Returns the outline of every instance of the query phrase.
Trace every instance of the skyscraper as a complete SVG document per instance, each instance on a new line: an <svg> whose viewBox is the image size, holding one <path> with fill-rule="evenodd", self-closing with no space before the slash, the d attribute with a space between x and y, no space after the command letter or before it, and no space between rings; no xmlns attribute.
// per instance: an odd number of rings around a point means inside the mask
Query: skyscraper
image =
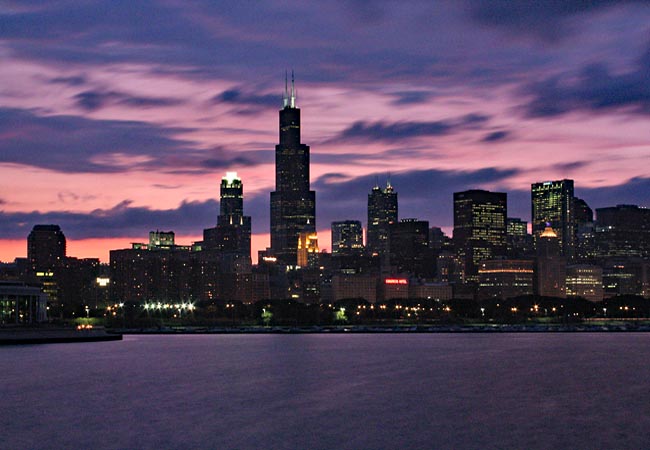
<svg viewBox="0 0 650 450"><path fill-rule="evenodd" d="M291 88L289 92L286 79L283 106L279 113L279 143L275 148L276 178L275 191L270 194L270 201L271 253L281 261L289 265L296 265L298 241L301 232L315 232L316 228L315 213L315 192L310 190L309 161L309 146L300 143L300 109L296 107L296 93L292 74Z"/></svg>
<svg viewBox="0 0 650 450"><path fill-rule="evenodd" d="M597 224L596 231L597 253L599 258L616 257L650 257L650 209L633 205L618 205L614 207L597 208Z"/></svg>
<svg viewBox="0 0 650 450"><path fill-rule="evenodd" d="M480 261L506 255L506 239L507 194L480 190L469 190L467 191L454 193L454 224L453 239L458 257L463 263L465 280L476 280Z"/></svg>
<svg viewBox="0 0 650 450"><path fill-rule="evenodd" d="M575 252L576 229L575 218L574 187L574 180L564 179L565 180L549 181L531 184L532 226L532 230L536 246L541 233L549 226L556 232L560 246L561 254L570 260L574 258Z"/></svg>
<svg viewBox="0 0 650 450"><path fill-rule="evenodd" d="M243 216L243 185L242 180L238 177L236 172L227 172L225 177L222 178L220 188L220 214L217 219L217 227L212 231L214 240L213 242L210 235L205 233L211 230L204 230L204 238L206 238L207 247L215 248L223 252L234 253L250 258L251 250L251 216Z"/></svg>
<svg viewBox="0 0 650 450"><path fill-rule="evenodd" d="M538 235L536 250L537 255L536 262L535 293L541 296L560 297L564 297L566 293L566 258L561 255L561 249L558 237L556 233L550 226L546 226L544 230Z"/></svg>
<svg viewBox="0 0 650 450"><path fill-rule="evenodd" d="M332 253L333 255L344 254L348 255L361 252L363 248L363 231L361 222L354 220L347 220L345 221L336 221L331 223L331 237Z"/></svg>
<svg viewBox="0 0 650 450"><path fill-rule="evenodd" d="M398 201L397 194L389 182L387 182L386 188L382 190L378 185L375 185L368 196L368 214L366 247L370 254L387 255L389 251L388 241L389 235L389 225L398 221Z"/></svg>
<svg viewBox="0 0 650 450"><path fill-rule="evenodd" d="M389 225L389 238L390 260L391 267L396 273L407 274L424 278L433 278L435 270L435 262L433 255L429 248L429 222L415 219L403 219Z"/></svg>
<svg viewBox="0 0 650 450"><path fill-rule="evenodd" d="M27 238L27 249L28 257L32 270L37 271L49 270L62 264L66 256L66 240L65 236L58 225L35 225Z"/></svg>

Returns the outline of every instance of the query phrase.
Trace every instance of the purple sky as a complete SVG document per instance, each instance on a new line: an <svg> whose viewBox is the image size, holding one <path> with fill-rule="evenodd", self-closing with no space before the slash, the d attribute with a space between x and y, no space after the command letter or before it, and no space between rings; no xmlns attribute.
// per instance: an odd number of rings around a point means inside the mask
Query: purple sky
<svg viewBox="0 0 650 450"><path fill-rule="evenodd" d="M269 194L274 185L273 163L285 69L295 69L304 142L312 147L311 180L317 195L317 223L322 247L328 247L331 220L366 219L367 194L378 178L383 185L388 175L399 195L400 217L417 217L448 230L452 225L452 192L474 188L508 191L509 215L530 221L530 183L551 179L573 178L577 194L594 208L624 203L650 205L650 4L645 1L403 1L261 2L113 1L4 1L0 14L0 261L26 255L26 237L35 223L58 223L69 239L71 255L108 257L108 249L125 247L133 240L145 240L151 229L175 230L181 244L199 239L203 228L214 226L218 212L218 185L226 170L238 172L245 185L245 212L252 217L255 249L268 246Z"/></svg>

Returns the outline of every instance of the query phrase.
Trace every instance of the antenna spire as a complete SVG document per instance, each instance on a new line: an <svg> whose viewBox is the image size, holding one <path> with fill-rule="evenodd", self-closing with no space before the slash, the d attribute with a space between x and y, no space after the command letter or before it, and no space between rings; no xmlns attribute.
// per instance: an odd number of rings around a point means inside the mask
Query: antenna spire
<svg viewBox="0 0 650 450"><path fill-rule="evenodd" d="M288 73L286 69L285 71L285 88L283 96L283 107L287 107L288 105Z"/></svg>
<svg viewBox="0 0 650 450"><path fill-rule="evenodd" d="M292 68L291 90L290 105L293 109L294 108L296 107L296 96L295 87L294 72Z"/></svg>

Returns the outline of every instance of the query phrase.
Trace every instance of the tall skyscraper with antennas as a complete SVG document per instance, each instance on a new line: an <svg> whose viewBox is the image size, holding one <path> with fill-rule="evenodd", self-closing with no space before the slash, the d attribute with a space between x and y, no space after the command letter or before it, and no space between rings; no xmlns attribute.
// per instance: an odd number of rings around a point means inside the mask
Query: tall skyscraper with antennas
<svg viewBox="0 0 650 450"><path fill-rule="evenodd" d="M285 76L285 90L283 98L283 107L279 112L279 143L275 148L276 178L275 190L270 195L270 202L271 254L287 265L296 265L298 241L301 232L316 232L315 207L315 192L310 189L310 165L309 146L301 143L300 132L300 110L296 105L296 93L293 72L290 90Z"/></svg>

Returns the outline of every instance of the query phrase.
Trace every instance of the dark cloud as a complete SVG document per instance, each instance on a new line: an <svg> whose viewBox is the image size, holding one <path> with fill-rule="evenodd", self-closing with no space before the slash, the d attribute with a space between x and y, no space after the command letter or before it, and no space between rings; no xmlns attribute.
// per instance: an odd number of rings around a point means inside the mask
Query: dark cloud
<svg viewBox="0 0 650 450"><path fill-rule="evenodd" d="M500 130L498 131L491 132L484 136L481 140L483 142L491 143L492 142L502 141L506 139L511 135L508 131Z"/></svg>
<svg viewBox="0 0 650 450"><path fill-rule="evenodd" d="M154 210L149 208L132 206L132 202L126 200L110 209L98 209L88 213L82 213L65 211L53 212L8 212L0 211L0 228L3 232L0 238L9 239L16 239L25 238L34 224L45 223L54 223L60 225L67 237L73 239L141 236L145 241L149 231L157 229L172 230L180 234L201 234L204 228L214 226L218 213L218 202L211 200L203 202L184 202L176 208L165 210Z"/></svg>
<svg viewBox="0 0 650 450"><path fill-rule="evenodd" d="M273 94L262 95L246 93L238 89L230 89L222 92L212 98L213 102L218 103L227 103L232 104L259 107L280 108L282 99L280 95L271 95Z"/></svg>
<svg viewBox="0 0 650 450"><path fill-rule="evenodd" d="M625 183L618 185L593 188L584 188L576 183L575 190L576 196L585 200L589 205L593 209L612 206L619 204L635 204L644 207L650 207L650 197L648 194L650 191L650 177L634 177Z"/></svg>
<svg viewBox="0 0 650 450"><path fill-rule="evenodd" d="M573 77L569 74L553 77L531 85L525 89L524 94L530 96L531 100L524 107L525 114L529 117L550 117L559 116L574 111L601 112L616 110L622 110L632 113L646 115L650 114L650 84L647 77L650 72L650 59L649 55L644 55L640 60L636 69L626 73L614 74L603 64L592 64L584 67L577 77Z"/></svg>
<svg viewBox="0 0 650 450"><path fill-rule="evenodd" d="M59 77L51 78L48 82L55 84L63 84L71 86L80 86L86 83L86 78L83 76L70 76L68 77Z"/></svg>
<svg viewBox="0 0 650 450"><path fill-rule="evenodd" d="M341 132L332 141L345 141L356 140L365 142L374 141L383 141L388 142L402 140L407 140L412 138L432 136L442 136L450 134L457 131L479 127L490 120L489 116L478 114L469 114L458 119L454 119L423 122L414 121L396 122L392 123L386 122L372 122L358 121L353 124Z"/></svg>
<svg viewBox="0 0 650 450"><path fill-rule="evenodd" d="M388 179L398 194L400 218L412 217L430 221L430 226L453 226L453 193L499 182L517 174L516 170L500 170L493 167L474 171L447 171L434 169L387 174L373 174L341 182L339 173L324 175L312 184L317 193L318 219L319 228L326 228L331 221L348 219L361 220L365 224L367 220L367 195L377 183L383 187Z"/></svg>
<svg viewBox="0 0 650 450"><path fill-rule="evenodd" d="M234 166L249 166L256 165L256 162L250 160L243 157L236 157L231 159L207 159L200 162L201 166L212 169L218 169L231 168Z"/></svg>
<svg viewBox="0 0 650 450"><path fill-rule="evenodd" d="M404 91L402 92L397 92L389 94L395 99L393 99L392 104L397 105L404 105L421 104L428 103L431 98L432 98L433 94L427 91Z"/></svg>
<svg viewBox="0 0 650 450"><path fill-rule="evenodd" d="M572 17L594 12L628 3L648 4L642 0L550 0L528 1L496 0L467 0L466 4L470 15L477 23L502 29L518 35L528 35L550 41L558 41L572 32L574 23L567 20Z"/></svg>
<svg viewBox="0 0 650 450"><path fill-rule="evenodd" d="M578 169L582 169L590 165L590 162L584 161L576 161L574 162L564 163L553 165L552 168L555 172L563 173L566 172L570 172Z"/></svg>
<svg viewBox="0 0 650 450"><path fill-rule="evenodd" d="M193 142L179 139L175 136L192 130L184 128L169 128L143 122L108 120L92 120L74 116L40 116L26 110L0 108L0 162L14 163L39 167L61 172L78 173L89 172L100 173L139 170L155 170L165 172L184 169L192 169L205 172L214 167L225 167L229 165L254 165L261 152L233 152L221 148L205 150L195 148Z"/></svg>
<svg viewBox="0 0 650 450"><path fill-rule="evenodd" d="M77 105L81 108L87 111L93 111L115 104L125 105L136 108L146 108L176 106L183 103L181 100L172 98L133 96L128 94L112 91L97 91L89 90L77 94L73 97Z"/></svg>

